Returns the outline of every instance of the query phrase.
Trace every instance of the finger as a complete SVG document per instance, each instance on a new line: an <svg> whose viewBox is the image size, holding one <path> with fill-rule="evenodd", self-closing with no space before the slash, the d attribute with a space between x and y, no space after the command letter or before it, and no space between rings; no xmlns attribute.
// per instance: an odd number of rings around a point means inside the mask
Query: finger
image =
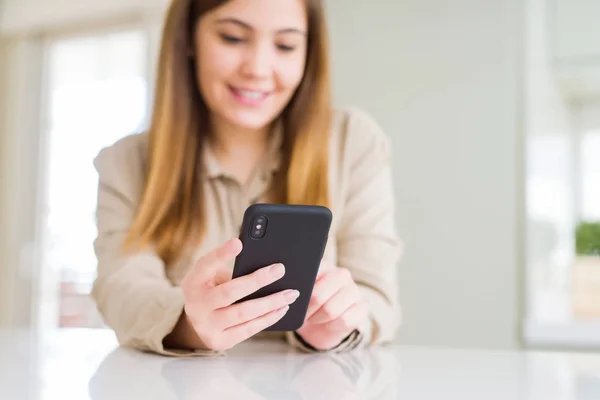
<svg viewBox="0 0 600 400"><path fill-rule="evenodd" d="M366 302L360 302L354 304L349 308L338 318L332 321L323 324L323 326L326 330L333 331L351 331L357 328L368 316L368 308Z"/></svg>
<svg viewBox="0 0 600 400"><path fill-rule="evenodd" d="M329 272L330 271L327 271L320 269L317 274L316 281L319 281L323 276Z"/></svg>
<svg viewBox="0 0 600 400"><path fill-rule="evenodd" d="M334 320L342 316L344 312L360 300L359 292L355 285L351 286L346 286L340 290L333 296L306 321L311 324L323 324Z"/></svg>
<svg viewBox="0 0 600 400"><path fill-rule="evenodd" d="M237 256L242 251L242 245L240 239L232 239L213 251L202 257L198 260L192 270L188 279L196 284L201 284L206 282L214 276L218 267L231 260Z"/></svg>
<svg viewBox="0 0 600 400"><path fill-rule="evenodd" d="M289 309L289 305L281 308L244 323L227 329L221 335L223 342L230 345L226 347L232 346L245 340L253 336L277 322L286 314Z"/></svg>
<svg viewBox="0 0 600 400"><path fill-rule="evenodd" d="M286 290L262 298L250 300L215 311L215 315L217 323L223 330L249 321L291 304L300 296L298 290Z"/></svg>
<svg viewBox="0 0 600 400"><path fill-rule="evenodd" d="M306 319L308 319L333 296L347 283L339 277L340 273L337 269L325 274L325 275L316 282L313 290L307 311Z"/></svg>
<svg viewBox="0 0 600 400"><path fill-rule="evenodd" d="M226 267L222 266L218 268L214 277L214 285L215 287L219 285L223 284L232 280L232 270Z"/></svg>
<svg viewBox="0 0 600 400"><path fill-rule="evenodd" d="M320 264L319 269L317 275L317 280L318 280L326 274L332 271L335 267L330 263L324 260L322 260Z"/></svg>
<svg viewBox="0 0 600 400"><path fill-rule="evenodd" d="M285 267L281 264L272 264L274 265L262 268L250 274L236 278L214 288L211 294L212 301L211 305L216 309L226 307L247 296L253 293L259 289L276 281L283 277L285 273Z"/></svg>

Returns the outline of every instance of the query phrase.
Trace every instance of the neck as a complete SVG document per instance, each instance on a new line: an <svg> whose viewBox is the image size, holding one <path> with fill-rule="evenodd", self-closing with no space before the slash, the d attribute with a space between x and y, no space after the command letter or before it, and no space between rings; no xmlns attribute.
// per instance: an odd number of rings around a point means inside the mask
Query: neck
<svg viewBox="0 0 600 400"><path fill-rule="evenodd" d="M249 129L237 127L230 124L222 123L213 123L210 144L212 149L220 157L228 157L237 153L250 152L254 153L263 151L268 141L268 137L270 132L270 126L258 129Z"/></svg>
<svg viewBox="0 0 600 400"><path fill-rule="evenodd" d="M270 131L270 125L261 129L246 129L222 123L213 123L209 144L212 152L222 167L232 176L236 178L239 182L244 183L250 179L260 161L265 154L267 150Z"/></svg>

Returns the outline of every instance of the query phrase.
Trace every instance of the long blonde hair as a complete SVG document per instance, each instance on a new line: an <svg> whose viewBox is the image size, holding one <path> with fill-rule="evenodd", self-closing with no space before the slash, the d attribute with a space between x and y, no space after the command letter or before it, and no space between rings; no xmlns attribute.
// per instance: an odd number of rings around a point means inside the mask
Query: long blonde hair
<svg viewBox="0 0 600 400"><path fill-rule="evenodd" d="M208 122L209 112L198 88L195 63L202 61L189 56L189 49L193 48L195 27L202 14L226 2L222 0L173 0L167 14L163 31L153 112L149 131L148 162L142 198L125 244L131 250L151 245L167 265L176 260L187 248L199 244L206 228L204 221L205 205L202 189L203 162L202 158L205 139L209 134ZM282 166L272 185L273 200L280 203L328 205L328 155L331 108L330 101L328 46L324 12L322 0L305 0L308 19L308 47L304 78L281 116L284 135L282 150Z"/></svg>

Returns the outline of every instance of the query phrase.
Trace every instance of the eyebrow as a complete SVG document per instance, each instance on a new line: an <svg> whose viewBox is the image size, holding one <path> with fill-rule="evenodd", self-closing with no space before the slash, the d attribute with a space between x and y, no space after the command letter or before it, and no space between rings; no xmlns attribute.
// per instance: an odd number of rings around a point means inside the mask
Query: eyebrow
<svg viewBox="0 0 600 400"><path fill-rule="evenodd" d="M243 21L236 18L230 17L218 19L217 23L220 24L232 23L241 27L248 30L254 30L254 28L249 24ZM284 33L295 33L307 36L306 35L306 32L300 29L296 28L285 28L277 30L277 34Z"/></svg>

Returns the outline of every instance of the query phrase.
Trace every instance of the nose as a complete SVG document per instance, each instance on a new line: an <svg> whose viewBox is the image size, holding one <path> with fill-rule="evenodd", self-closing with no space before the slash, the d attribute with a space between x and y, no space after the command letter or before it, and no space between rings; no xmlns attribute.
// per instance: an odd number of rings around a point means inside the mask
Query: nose
<svg viewBox="0 0 600 400"><path fill-rule="evenodd" d="M268 77L272 70L274 57L275 55L272 47L274 47L268 43L261 42L249 47L247 51L243 66L243 73L248 76L254 78L261 78Z"/></svg>

